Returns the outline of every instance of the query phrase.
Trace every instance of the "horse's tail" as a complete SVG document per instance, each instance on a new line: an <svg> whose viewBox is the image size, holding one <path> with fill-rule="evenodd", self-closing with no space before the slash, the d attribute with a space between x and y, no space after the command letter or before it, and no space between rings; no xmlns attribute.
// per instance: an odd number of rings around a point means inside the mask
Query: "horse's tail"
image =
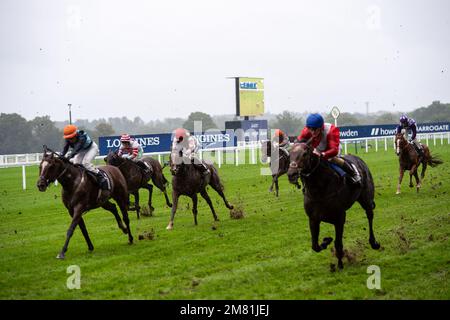
<svg viewBox="0 0 450 320"><path fill-rule="evenodd" d="M427 158L427 164L431 166L432 167L436 167L438 165L443 163L443 161L437 156L431 156L431 154L428 160Z"/></svg>
<svg viewBox="0 0 450 320"><path fill-rule="evenodd" d="M224 186L222 183L217 170L213 165L210 165L209 167L211 174L211 176L210 185L211 183L216 185L216 187L220 188L220 190L224 191Z"/></svg>
<svg viewBox="0 0 450 320"><path fill-rule="evenodd" d="M153 173L151 178L154 185L158 187L158 188L162 190L168 186L168 182L163 173L163 170L166 165L164 162L164 166L160 166L162 165L156 160L152 158L151 157L149 161L153 169Z"/></svg>

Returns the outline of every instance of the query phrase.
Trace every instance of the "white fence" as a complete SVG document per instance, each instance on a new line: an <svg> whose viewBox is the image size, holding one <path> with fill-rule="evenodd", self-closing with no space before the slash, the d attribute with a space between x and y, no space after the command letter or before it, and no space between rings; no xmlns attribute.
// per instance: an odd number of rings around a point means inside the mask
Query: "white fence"
<svg viewBox="0 0 450 320"><path fill-rule="evenodd" d="M243 145L239 145L235 147L230 147L200 150L199 155L201 159L205 158L214 161L220 168L224 163L238 165L246 163L247 155L245 151L249 152L248 158L249 162L246 164L258 164L258 152L261 146L259 142L254 142ZM395 137L378 137L376 138L341 139L342 152L347 155L350 144L355 146L355 147L365 151L374 150L377 152L382 148L385 152L390 148L395 149ZM26 166L38 165L42 158L43 153L34 153L30 154L0 155L0 168L15 167L22 166L22 179L23 189L26 190ZM428 145L443 145L445 140L450 145L450 132L436 133L419 134L418 139ZM158 153L143 153L146 155L158 158L158 161L162 164L164 156L170 154L170 152L160 152ZM98 156L94 159L102 161L105 156ZM244 151L244 156L241 155L241 151Z"/></svg>

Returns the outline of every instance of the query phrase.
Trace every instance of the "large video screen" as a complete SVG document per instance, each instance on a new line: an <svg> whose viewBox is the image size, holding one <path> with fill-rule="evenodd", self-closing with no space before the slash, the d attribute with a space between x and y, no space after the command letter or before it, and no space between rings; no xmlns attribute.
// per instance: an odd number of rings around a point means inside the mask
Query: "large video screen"
<svg viewBox="0 0 450 320"><path fill-rule="evenodd" d="M237 116L258 116L264 114L264 78L255 78L241 77L236 79L237 83L236 84L238 92L237 111Z"/></svg>

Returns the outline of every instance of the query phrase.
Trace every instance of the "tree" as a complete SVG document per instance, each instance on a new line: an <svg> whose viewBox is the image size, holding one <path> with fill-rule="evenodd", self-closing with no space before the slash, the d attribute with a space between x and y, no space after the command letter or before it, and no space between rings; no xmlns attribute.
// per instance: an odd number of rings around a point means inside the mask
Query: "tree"
<svg viewBox="0 0 450 320"><path fill-rule="evenodd" d="M92 139L98 143L98 138L101 136L109 136L114 135L115 132L111 124L104 122L100 123L98 123L95 128L95 129L90 132L89 133Z"/></svg>
<svg viewBox="0 0 450 320"><path fill-rule="evenodd" d="M33 143L31 126L30 125L25 118L16 113L11 114L1 113L0 116L0 154L10 154L25 153L30 152L29 150Z"/></svg>
<svg viewBox="0 0 450 320"><path fill-rule="evenodd" d="M31 129L33 138L33 142L30 149L26 152L38 152L42 151L42 146L45 145L54 150L59 150L63 142L63 135L62 131L55 127L55 123L51 121L49 116L45 116L41 117L37 117L30 121L29 122Z"/></svg>
<svg viewBox="0 0 450 320"><path fill-rule="evenodd" d="M291 136L298 135L302 129L304 125L304 121L301 117L297 117L295 113L287 111L284 111L276 116L276 120L271 122L270 127L273 129L280 129L286 133L286 134Z"/></svg>
<svg viewBox="0 0 450 320"><path fill-rule="evenodd" d="M386 124L394 124L398 122L400 115L397 113L385 113L376 118L375 123L376 124L381 124L379 125Z"/></svg>
<svg viewBox="0 0 450 320"><path fill-rule="evenodd" d="M189 115L189 116L187 120L183 123L183 127L191 132L195 131L194 130L194 122L196 121L200 121L201 123L201 129L203 132L210 129L217 129L217 126L209 115L205 113L201 112L194 112Z"/></svg>

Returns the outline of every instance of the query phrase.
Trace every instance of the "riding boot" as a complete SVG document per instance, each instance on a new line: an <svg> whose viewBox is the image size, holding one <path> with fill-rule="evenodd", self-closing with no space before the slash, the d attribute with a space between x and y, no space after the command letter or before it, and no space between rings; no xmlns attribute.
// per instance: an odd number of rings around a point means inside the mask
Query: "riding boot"
<svg viewBox="0 0 450 320"><path fill-rule="evenodd" d="M424 152L422 147L421 147L416 150L418 150L419 158L422 158L423 160L424 156Z"/></svg>
<svg viewBox="0 0 450 320"><path fill-rule="evenodd" d="M143 171L144 175L151 175L152 172L150 167L146 162L142 161L137 161L136 163Z"/></svg>
<svg viewBox="0 0 450 320"><path fill-rule="evenodd" d="M194 164L195 166L200 172L203 176L207 176L208 175L210 171L209 170L206 166L205 164L201 163L199 164Z"/></svg>
<svg viewBox="0 0 450 320"><path fill-rule="evenodd" d="M361 183L361 177L355 165L350 163L346 160L344 158L344 164L342 168L346 173L350 179L348 180L352 183L350 184L359 185L360 187Z"/></svg>
<svg viewBox="0 0 450 320"><path fill-rule="evenodd" d="M98 184L102 190L108 190L109 188L108 182L100 171L99 171L96 173L97 179Z"/></svg>

